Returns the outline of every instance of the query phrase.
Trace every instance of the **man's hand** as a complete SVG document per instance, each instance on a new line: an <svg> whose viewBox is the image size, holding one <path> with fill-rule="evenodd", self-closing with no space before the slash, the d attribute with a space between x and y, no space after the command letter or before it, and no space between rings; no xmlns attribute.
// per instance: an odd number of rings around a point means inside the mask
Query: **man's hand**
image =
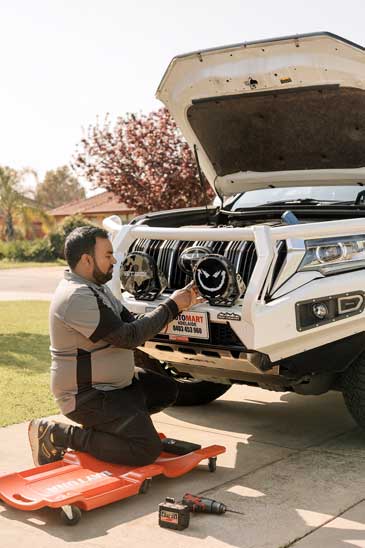
<svg viewBox="0 0 365 548"><path fill-rule="evenodd" d="M194 281L192 281L183 288L175 291L170 298L175 301L178 307L180 312L188 309L196 304L207 302L204 298L200 296L197 288Z"/></svg>

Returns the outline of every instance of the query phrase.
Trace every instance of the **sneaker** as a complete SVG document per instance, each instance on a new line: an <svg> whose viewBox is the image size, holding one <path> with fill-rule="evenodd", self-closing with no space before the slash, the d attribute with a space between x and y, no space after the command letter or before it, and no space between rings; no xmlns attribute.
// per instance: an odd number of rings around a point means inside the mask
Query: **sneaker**
<svg viewBox="0 0 365 548"><path fill-rule="evenodd" d="M53 421L48 421L45 419L33 419L29 424L28 431L28 435L32 453L34 464L37 466L60 460L62 459L65 451L63 448L56 447L53 440L52 429L55 424Z"/></svg>

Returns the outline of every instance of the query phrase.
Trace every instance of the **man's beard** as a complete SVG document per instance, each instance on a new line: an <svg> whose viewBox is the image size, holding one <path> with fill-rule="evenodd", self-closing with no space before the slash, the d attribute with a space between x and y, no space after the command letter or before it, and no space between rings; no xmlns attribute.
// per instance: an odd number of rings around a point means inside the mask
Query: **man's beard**
<svg viewBox="0 0 365 548"><path fill-rule="evenodd" d="M100 270L94 257L94 267L93 272L92 274L94 279L97 284L102 285L112 279L113 266L107 273L105 273Z"/></svg>

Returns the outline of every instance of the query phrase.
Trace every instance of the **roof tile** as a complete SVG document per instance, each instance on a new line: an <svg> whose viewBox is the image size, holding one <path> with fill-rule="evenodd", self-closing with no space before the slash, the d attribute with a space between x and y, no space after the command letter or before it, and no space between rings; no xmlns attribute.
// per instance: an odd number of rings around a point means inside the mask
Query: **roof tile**
<svg viewBox="0 0 365 548"><path fill-rule="evenodd" d="M118 197L112 192L107 191L85 199L73 201L48 211L48 214L54 216L65 216L77 214L83 214L85 215L90 214L113 213L132 213L134 210L118 200Z"/></svg>

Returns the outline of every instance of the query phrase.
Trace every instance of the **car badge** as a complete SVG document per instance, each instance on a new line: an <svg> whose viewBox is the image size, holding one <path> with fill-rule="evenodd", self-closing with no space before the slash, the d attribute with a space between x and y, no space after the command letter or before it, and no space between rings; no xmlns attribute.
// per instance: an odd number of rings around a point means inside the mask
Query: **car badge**
<svg viewBox="0 0 365 548"><path fill-rule="evenodd" d="M210 249L200 246L190 247L184 250L179 257L178 261L178 265L182 271L186 274L192 275L192 273L197 262L210 253Z"/></svg>

